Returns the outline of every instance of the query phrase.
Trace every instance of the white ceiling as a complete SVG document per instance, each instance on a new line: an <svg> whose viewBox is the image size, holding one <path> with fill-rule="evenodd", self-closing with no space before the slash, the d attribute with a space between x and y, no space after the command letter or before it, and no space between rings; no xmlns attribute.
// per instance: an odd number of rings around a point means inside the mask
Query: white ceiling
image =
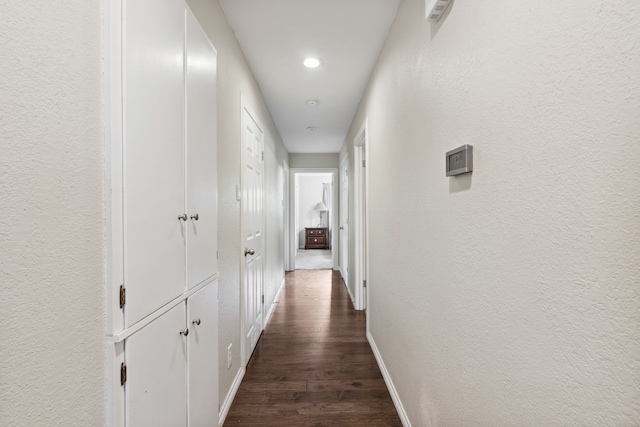
<svg viewBox="0 0 640 427"><path fill-rule="evenodd" d="M260 87L271 114L289 152L294 153L336 153L340 151L353 118L401 0L220 0L221 5ZM302 66L302 60L310 55L323 59L323 64L314 70ZM316 98L320 102L315 106L307 105L308 98ZM307 127L319 127L317 131L307 131Z"/></svg>

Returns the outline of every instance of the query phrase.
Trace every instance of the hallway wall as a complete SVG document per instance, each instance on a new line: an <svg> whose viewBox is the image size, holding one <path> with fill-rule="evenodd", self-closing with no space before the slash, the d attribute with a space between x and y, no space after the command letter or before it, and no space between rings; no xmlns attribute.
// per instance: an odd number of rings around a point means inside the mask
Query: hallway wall
<svg viewBox="0 0 640 427"><path fill-rule="evenodd" d="M636 1L568 0L561 2L456 0L439 25L424 21L424 0L403 0L346 142L353 160L352 140L367 116L369 124L370 230L369 320L371 332L412 426L453 426L538 425L630 426L640 424L640 216L640 45L640 7ZM474 173L452 178L445 177L444 153L465 143L474 145Z"/></svg>
<svg viewBox="0 0 640 427"><path fill-rule="evenodd" d="M233 382L241 368L240 355L241 348L240 301L240 266L241 254L240 239L240 203L236 199L236 184L240 184L241 166L240 157L241 153L240 126L241 113L240 94L257 115L265 136L265 184L264 191L266 227L264 278L265 312L268 312L278 289L284 279L284 249L283 164L288 158L288 153L266 107L259 88L218 2L205 0L186 0L218 52L218 147L219 249L220 280L219 303L219 346L220 398L222 403L231 389ZM230 343L233 349L233 360L231 368L227 370L227 347Z"/></svg>
<svg viewBox="0 0 640 427"><path fill-rule="evenodd" d="M71 2L31 1L28 6L21 2L4 1L1 5L0 118L0 426L59 426L76 427L106 425L105 360L105 243L102 63L102 2Z"/></svg>
<svg viewBox="0 0 640 427"><path fill-rule="evenodd" d="M291 168L338 168L338 154L330 153L316 153L312 154L304 153L289 153L289 164Z"/></svg>

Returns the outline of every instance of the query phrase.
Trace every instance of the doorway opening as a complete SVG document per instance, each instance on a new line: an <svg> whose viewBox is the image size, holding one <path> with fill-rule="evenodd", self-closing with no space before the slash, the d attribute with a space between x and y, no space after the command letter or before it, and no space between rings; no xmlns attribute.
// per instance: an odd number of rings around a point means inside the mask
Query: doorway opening
<svg viewBox="0 0 640 427"><path fill-rule="evenodd" d="M292 169L290 178L292 194L290 232L289 245L290 249L289 253L290 259L289 266L291 270L308 269L335 269L337 265L338 241L337 225L338 213L338 195L334 188L334 184L337 180L337 169Z"/></svg>

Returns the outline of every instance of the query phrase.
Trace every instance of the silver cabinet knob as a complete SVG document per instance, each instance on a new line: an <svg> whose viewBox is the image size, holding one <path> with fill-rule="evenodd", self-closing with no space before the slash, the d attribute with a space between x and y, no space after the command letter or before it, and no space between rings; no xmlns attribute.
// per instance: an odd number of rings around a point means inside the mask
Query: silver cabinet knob
<svg viewBox="0 0 640 427"><path fill-rule="evenodd" d="M178 219L185 221L187 221L187 214L185 213L183 214L179 216L178 215Z"/></svg>
<svg viewBox="0 0 640 427"><path fill-rule="evenodd" d="M253 249L245 249L245 256L249 255L253 255L255 254L255 250Z"/></svg>
<svg viewBox="0 0 640 427"><path fill-rule="evenodd" d="M182 335L187 336L189 334L189 330L190 329L186 328L180 331L180 335Z"/></svg>
<svg viewBox="0 0 640 427"><path fill-rule="evenodd" d="M192 323L196 325L200 325L201 323L201 319L199 318L197 318L193 320Z"/></svg>
<svg viewBox="0 0 640 427"><path fill-rule="evenodd" d="M338 228L341 230L342 230L345 228L342 226Z"/></svg>
<svg viewBox="0 0 640 427"><path fill-rule="evenodd" d="M191 216L190 218L196 220L196 222L199 218L199 216L196 212L196 214Z"/></svg>

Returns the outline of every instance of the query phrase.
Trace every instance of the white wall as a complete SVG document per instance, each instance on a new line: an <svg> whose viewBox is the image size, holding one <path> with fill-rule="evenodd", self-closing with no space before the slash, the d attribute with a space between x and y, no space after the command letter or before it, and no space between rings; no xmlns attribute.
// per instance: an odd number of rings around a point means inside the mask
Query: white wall
<svg viewBox="0 0 640 427"><path fill-rule="evenodd" d="M630 426L640 424L640 216L640 48L640 6L637 1L567 0L560 2L455 0L446 19L436 26L425 21L423 0L404 0L348 138L349 144L367 116L369 121L370 231L369 328L412 426ZM474 145L474 173L455 178L445 178L444 152L466 143Z"/></svg>
<svg viewBox="0 0 640 427"><path fill-rule="evenodd" d="M102 2L67 2L63 7L57 2L33 1L28 4L4 1L0 6L2 59L0 65L0 314L0 426L100 426L106 424L105 353L104 341L105 325L105 236L103 194L102 45Z"/></svg>
<svg viewBox="0 0 640 427"><path fill-rule="evenodd" d="M314 154L298 153L291 153L289 156L289 166L292 168L338 168L338 154L328 153L318 153Z"/></svg>
<svg viewBox="0 0 640 427"><path fill-rule="evenodd" d="M302 249L305 247L305 227L317 227L320 222L319 212L314 210L316 205L323 200L323 183L332 183L332 174L303 174L296 174L298 190L298 247ZM322 220L325 227L327 227L327 211L322 214Z"/></svg>
<svg viewBox="0 0 640 427"><path fill-rule="evenodd" d="M206 0L186 0L217 50L218 56L218 146L219 248L220 281L219 300L219 352L220 392L221 404L229 393L233 382L241 368L240 357L240 265L241 253L240 238L240 203L236 199L236 184L240 183L240 157L241 153L240 128L241 111L240 93L255 113L265 133L265 214L266 218L265 275L265 307L268 311L278 288L282 283L284 276L284 240L283 221L284 209L281 202L283 198L283 163L289 156L267 109L258 86L218 2ZM227 369L227 346L233 344L233 360L231 368Z"/></svg>

